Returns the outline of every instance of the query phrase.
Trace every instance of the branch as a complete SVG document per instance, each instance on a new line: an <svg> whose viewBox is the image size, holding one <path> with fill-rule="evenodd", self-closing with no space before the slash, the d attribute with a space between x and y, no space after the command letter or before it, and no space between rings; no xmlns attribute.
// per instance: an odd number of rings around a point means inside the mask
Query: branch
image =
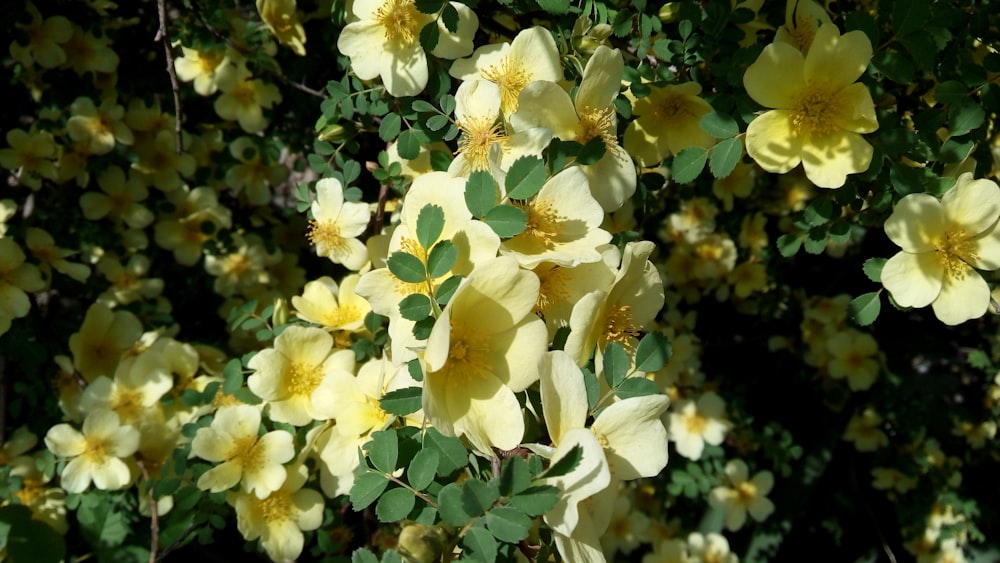
<svg viewBox="0 0 1000 563"><path fill-rule="evenodd" d="M183 151L182 126L182 114L179 85L176 74L173 55L172 48L167 30L167 21L165 0L157 0L159 23L159 27L156 35L153 41L162 41L166 57L166 69L170 78L175 108L175 120L176 152L180 155Z"/></svg>
<svg viewBox="0 0 1000 563"><path fill-rule="evenodd" d="M136 463L142 474L148 488L147 492L151 505L151 519L150 530L151 534L149 563L155 563L157 560L159 528L158 515L158 502L155 496L148 471L142 459L136 459ZM163 0L158 1L162 4Z"/></svg>

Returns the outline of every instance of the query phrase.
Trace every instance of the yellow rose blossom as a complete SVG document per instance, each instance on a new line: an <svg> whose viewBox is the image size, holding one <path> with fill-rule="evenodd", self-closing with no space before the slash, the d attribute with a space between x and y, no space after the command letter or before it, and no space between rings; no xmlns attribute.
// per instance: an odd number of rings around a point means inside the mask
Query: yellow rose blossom
<svg viewBox="0 0 1000 563"><path fill-rule="evenodd" d="M129 174L127 179L124 171L116 166L109 166L98 175L97 182L100 191L88 191L80 196L79 204L86 219L95 221L106 217L115 223L123 222L129 227L136 229L143 229L154 221L155 215L141 203L147 199L149 193L139 174Z"/></svg>
<svg viewBox="0 0 1000 563"><path fill-rule="evenodd" d="M306 283L301 296L297 295L291 298L291 302L299 318L322 326L328 330L358 332L364 330L364 318L371 309L369 302L354 292L361 277L357 274L351 274L344 277L339 285L328 275Z"/></svg>
<svg viewBox="0 0 1000 563"><path fill-rule="evenodd" d="M889 438L881 428L883 418L871 407L867 407L860 413L853 415L843 435L844 440L853 442L856 450L860 452L872 452L889 445Z"/></svg>
<svg viewBox="0 0 1000 563"><path fill-rule="evenodd" d="M869 388L874 382L879 373L880 367L877 342L871 335L852 329L847 329L836 334L829 338L826 344L831 357L827 367L830 376L836 379L847 379L849 387L852 391L864 390Z"/></svg>
<svg viewBox="0 0 1000 563"><path fill-rule="evenodd" d="M804 53L808 52L820 26L825 25L834 25L825 9L813 0L786 0L785 24L776 29L775 41L779 41L790 45Z"/></svg>
<svg viewBox="0 0 1000 563"><path fill-rule="evenodd" d="M73 356L73 364L85 380L89 382L102 375L110 376L114 373L123 353L130 349L142 335L142 325L134 314L123 310L113 311L105 305L93 304L88 309L79 331L70 336L69 346Z"/></svg>
<svg viewBox="0 0 1000 563"><path fill-rule="evenodd" d="M766 171L783 174L802 164L808 179L818 187L838 188L846 182L847 175L868 170L874 149L860 134L874 132L878 127L873 100L866 86L856 81L865 71L872 57L872 46L863 31L854 31L841 35L835 25L823 25L817 32L812 46L806 55L787 43L776 42L767 46L758 58L745 72L743 82L750 97L769 110L756 117L748 126L746 134L746 152Z"/></svg>
<svg viewBox="0 0 1000 563"><path fill-rule="evenodd" d="M231 143L229 148L230 154L240 163L230 167L226 172L225 179L226 184L238 195L243 194L248 202L253 205L265 205L271 201L272 196L271 189L279 187L288 178L290 171L287 165L271 161L250 137L242 136Z"/></svg>
<svg viewBox="0 0 1000 563"><path fill-rule="evenodd" d="M280 43L287 46L298 55L302 56L306 54L305 46L306 38L305 31L296 12L296 0L256 0L256 6L261 18Z"/></svg>
<svg viewBox="0 0 1000 563"><path fill-rule="evenodd" d="M89 154L98 155L105 154L113 150L116 144L131 145L134 141L134 135L124 122L125 108L114 103L112 98L103 100L99 108L95 106L94 101L87 97L79 97L71 104L70 109L73 114L67 121L66 127L70 137L73 141L82 145Z"/></svg>
<svg viewBox="0 0 1000 563"><path fill-rule="evenodd" d="M273 279L267 269L281 260L281 250L276 248L274 253L269 253L261 236L254 234L232 236L233 252L227 254L207 255L205 261L205 271L215 277L212 290L226 298L247 291L251 291L271 284Z"/></svg>
<svg viewBox="0 0 1000 563"><path fill-rule="evenodd" d="M695 461L701 458L705 444L720 445L732 424L726 419L725 404L721 397L711 391L698 396L697 400L685 399L678 401L671 406L669 417L668 433L678 452L682 456Z"/></svg>
<svg viewBox="0 0 1000 563"><path fill-rule="evenodd" d="M222 65L230 64L227 51L222 48L210 48L203 50L181 46L181 56L175 59L175 68L178 79L187 82L192 82L195 90L200 96L210 96L218 91L218 70Z"/></svg>
<svg viewBox="0 0 1000 563"><path fill-rule="evenodd" d="M315 245L317 255L326 257L335 263L342 264L350 270L359 271L368 260L367 248L358 238L367 228L370 217L368 205L360 202L345 202L342 183L334 178L320 179L316 184L316 197L311 206L312 219L307 237Z"/></svg>
<svg viewBox="0 0 1000 563"><path fill-rule="evenodd" d="M0 149L0 165L14 172L21 183L35 190L39 189L43 179L56 179L58 175L55 162L59 154L57 146L50 132L36 131L27 132L21 129L11 129L6 134L6 138L9 148Z"/></svg>
<svg viewBox="0 0 1000 563"><path fill-rule="evenodd" d="M263 499L280 488L285 483L286 471L283 464L292 460L295 455L292 434L283 430L274 430L258 436L261 424L261 412L258 407L250 405L237 405L218 409L210 426L199 428L191 444L191 454L211 462L221 462L201 475L197 484L200 489L215 492L226 491L241 482L243 491L255 494L258 499Z"/></svg>
<svg viewBox="0 0 1000 563"><path fill-rule="evenodd" d="M219 203L216 192L210 187L204 186L189 190L186 186L167 195L167 199L175 207L172 216L163 216L154 229L154 239L157 245L172 252L176 261L183 266L192 266L200 260L203 250L203 244L212 238L214 232L223 228L229 228L232 223L232 214L230 210Z"/></svg>
<svg viewBox="0 0 1000 563"><path fill-rule="evenodd" d="M66 61L67 56L63 46L72 36L73 30L71 22L65 17L61 15L51 16L43 19L37 8L31 3L27 3L25 8L32 18L29 24L14 23L16 27L27 36L28 42L25 46L12 41L10 48L11 53L16 60L29 67L32 60L42 67L50 69L61 65Z"/></svg>
<svg viewBox="0 0 1000 563"><path fill-rule="evenodd" d="M98 37L72 23L73 32L68 41L62 45L66 55L65 64L80 75L90 72L110 74L116 72L119 62L119 57L110 46L111 40L106 37Z"/></svg>
<svg viewBox="0 0 1000 563"><path fill-rule="evenodd" d="M467 5L457 2L448 3L458 13L458 26L454 34L444 26L443 19L420 11L413 0L356 0L352 3L351 20L341 31L336 45L339 51L351 58L351 68L362 80L371 80L380 77L390 95L396 97L418 95L426 86L429 75L427 56L420 42L421 29L430 24L438 26L439 39L431 54L436 57L450 59L466 56L472 52L474 36L478 28L478 17Z"/></svg>
<svg viewBox="0 0 1000 563"><path fill-rule="evenodd" d="M263 114L263 109L268 109L281 102L282 98L280 91L274 84L266 83L259 79L253 78L249 71L242 67L233 67L232 71L221 75L219 81L219 89L222 93L214 102L215 112L223 119L230 121L237 121L242 129L248 133L257 133L263 131L269 123Z"/></svg>
<svg viewBox="0 0 1000 563"><path fill-rule="evenodd" d="M532 313L538 294L539 281L535 275L519 268L513 258L498 257L478 265L455 293L433 327L425 351L427 370L424 381L423 407L429 422L446 435L466 436L476 451L486 456L494 456L493 447L509 451L519 445L524 432L524 419L515 393L522 391L538 379L538 361L547 347L547 331L543 322Z"/></svg>
<svg viewBox="0 0 1000 563"><path fill-rule="evenodd" d="M711 105L700 97L701 85L696 82L687 82L682 84L653 87L646 97L633 99L633 113L635 118L626 129L623 141L624 149L643 166L656 166L664 159L692 146L709 147L716 141L700 127L700 119L713 110Z"/></svg>
<svg viewBox="0 0 1000 563"><path fill-rule="evenodd" d="M773 473L765 470L757 473L750 478L747 465L743 460L738 459L727 462L724 470L731 486L720 486L713 489L709 496L709 505L723 511L725 529L738 532L744 525L748 514L758 523L766 519L775 511L774 503L766 497L773 487L774 481Z"/></svg>
<svg viewBox="0 0 1000 563"><path fill-rule="evenodd" d="M67 258L77 253L76 251L68 250L58 247L53 238L47 231L36 227L29 227L25 232L25 242L31 252L40 262L40 268L45 280L51 280L53 270L57 271L80 282L84 282L89 278L91 271L90 267L84 264L70 262Z"/></svg>
<svg viewBox="0 0 1000 563"><path fill-rule="evenodd" d="M121 425L117 413L105 410L98 410L88 415L82 426L82 433L68 424L58 424L50 429L45 438L45 444L56 456L70 459L61 475L61 485L69 493L82 493L93 483L98 489L111 490L124 488L131 480L131 473L123 458L128 458L137 450L140 438L139 432L130 425Z"/></svg>
<svg viewBox="0 0 1000 563"><path fill-rule="evenodd" d="M45 286L45 282L42 278L40 270L34 265L25 262L26 256L18 244L8 237L0 238L0 336L9 330L12 319L25 317L30 309L31 303L26 292L32 292L41 291Z"/></svg>
<svg viewBox="0 0 1000 563"><path fill-rule="evenodd" d="M173 131L165 130L160 130L153 135L144 136L136 141L134 149L139 161L132 163L132 169L139 173L143 180L164 192L172 192L184 186L184 178L191 178L196 170L194 157L186 153L177 153L176 137Z"/></svg>
<svg viewBox="0 0 1000 563"><path fill-rule="evenodd" d="M1000 268L1000 232L996 229L1000 214L1000 189L995 182L987 179L974 180L971 172L960 176L953 187L939 199L929 194L910 194L899 200L885 224L886 235L902 250L887 261L882 270L881 281L897 303L905 307L924 307L931 304L936 317L947 325L956 325L970 319L981 317L990 306L990 288L977 270L995 270Z"/></svg>

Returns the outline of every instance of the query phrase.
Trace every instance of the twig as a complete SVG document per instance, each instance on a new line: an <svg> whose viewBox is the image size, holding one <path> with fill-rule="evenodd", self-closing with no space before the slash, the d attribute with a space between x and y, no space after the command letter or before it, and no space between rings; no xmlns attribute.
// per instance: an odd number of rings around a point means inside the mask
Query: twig
<svg viewBox="0 0 1000 563"><path fill-rule="evenodd" d="M388 198L390 192L390 188L388 184L382 184L380 188L377 206L371 221L371 226L370 228L372 235L377 235L381 233L384 225L385 208Z"/></svg>
<svg viewBox="0 0 1000 563"><path fill-rule="evenodd" d="M137 459L136 463L140 470L146 482L148 489L147 493L151 504L151 519L150 530L151 534L149 563L155 563L157 560L159 528L158 515L158 501L156 500L148 471L142 459Z"/></svg>
<svg viewBox="0 0 1000 563"><path fill-rule="evenodd" d="M162 41L166 57L166 69L170 78L175 108L175 122L176 152L180 155L183 151L182 124L182 113L179 84L176 74L173 55L172 48L167 30L167 21L165 0L157 0L159 23L159 28L153 41Z"/></svg>
<svg viewBox="0 0 1000 563"><path fill-rule="evenodd" d="M4 443L6 439L6 380L5 373L6 363L4 358L0 356L0 444Z"/></svg>

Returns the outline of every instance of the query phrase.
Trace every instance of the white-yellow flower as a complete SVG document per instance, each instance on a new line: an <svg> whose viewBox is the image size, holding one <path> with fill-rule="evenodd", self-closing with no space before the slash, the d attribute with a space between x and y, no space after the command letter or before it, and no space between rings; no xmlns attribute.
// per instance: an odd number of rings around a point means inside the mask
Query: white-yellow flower
<svg viewBox="0 0 1000 563"><path fill-rule="evenodd" d="M706 392L696 400L686 399L676 402L669 416L668 430L670 438L675 444L678 453L686 458L696 460L700 458L706 443L713 445L721 444L731 424L725 417L725 402L714 392Z"/></svg>
<svg viewBox="0 0 1000 563"><path fill-rule="evenodd" d="M443 433L467 437L477 451L486 455L493 455L493 447L506 451L515 448L524 436L524 422L520 405L514 393L522 391L538 379L538 361L547 347L547 331L543 322L532 313L538 294L539 281L535 275L520 268L512 258L498 257L477 266L454 295L432 329L425 352L427 371L424 382L423 407L429 421Z"/></svg>
<svg viewBox="0 0 1000 563"><path fill-rule="evenodd" d="M985 179L974 180L970 172L958 177L955 184L940 200L929 194L910 194L900 199L885 225L886 234L902 250L887 261L882 270L881 281L897 303L905 307L922 307L931 305L938 319L951 326L984 315L990 303L990 288L977 270L995 270L1000 268L1000 231L996 229L1000 210L1000 189L995 182Z"/></svg>
<svg viewBox="0 0 1000 563"><path fill-rule="evenodd" d="M301 296L292 296L291 302L299 318L322 326L329 330L339 330L355 332L363 330L365 317L371 310L369 302L354 292L361 277L355 273L344 277L339 284L327 276L306 283Z"/></svg>
<svg viewBox="0 0 1000 563"><path fill-rule="evenodd" d="M431 54L439 58L452 59L465 56L472 52L472 41L478 26L478 17L467 5L457 2L448 2L458 13L457 33L451 33L445 26L442 18L435 19L435 15L420 12L413 0L354 0L352 9L353 19L341 32L336 47L351 59L351 68L360 79L371 80L380 76L389 94L395 97L418 95L426 86L429 74L426 54L420 42L421 29L430 24L438 26L439 40Z"/></svg>
<svg viewBox="0 0 1000 563"><path fill-rule="evenodd" d="M286 471L283 464L291 460L295 454L292 435L284 430L275 430L258 437L261 421L260 409L251 405L235 405L219 409L209 427L200 428L192 441L191 454L211 462L221 462L201 475L197 483L199 488L216 492L227 490L242 482L242 490L256 495L261 500L280 488L286 479Z"/></svg>
<svg viewBox="0 0 1000 563"><path fill-rule="evenodd" d="M749 478L747 465L744 461L737 459L726 463L725 472L732 487L721 486L715 488L710 492L709 501L711 506L722 509L725 513L724 523L727 530L736 531L743 527L748 513L755 521L760 522L767 518L775 509L773 502L766 497L773 487L774 481L773 474L769 471L762 471Z"/></svg>
<svg viewBox="0 0 1000 563"><path fill-rule="evenodd" d="M367 248L357 237L364 233L370 218L369 205L359 202L349 202L344 200L343 187L339 180L332 178L318 180L316 187L316 198L311 207L312 219L307 237L316 247L317 255L327 257L335 263L339 263L352 270L360 270L368 260Z"/></svg>
<svg viewBox="0 0 1000 563"><path fill-rule="evenodd" d="M81 433L68 424L60 424L51 428L45 438L46 445L57 457L70 458L61 476L62 487L71 493L80 493L86 490L92 482L98 489L107 490L122 489L132 480L129 468L123 460L135 453L139 445L140 433L130 425L121 425L118 415L111 411L97 410L86 416Z"/></svg>

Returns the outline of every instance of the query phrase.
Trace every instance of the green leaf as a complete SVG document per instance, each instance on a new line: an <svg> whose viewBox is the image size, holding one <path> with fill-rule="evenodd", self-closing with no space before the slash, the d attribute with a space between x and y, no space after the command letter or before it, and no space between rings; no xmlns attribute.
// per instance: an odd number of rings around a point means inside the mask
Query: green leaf
<svg viewBox="0 0 1000 563"><path fill-rule="evenodd" d="M77 512L77 518L80 524L84 535L91 543L106 549L118 547L125 541L131 531L129 524L129 516L126 512L118 510L122 505L111 501L106 494L95 493L91 492L83 495L83 502Z"/></svg>
<svg viewBox="0 0 1000 563"><path fill-rule="evenodd" d="M607 148L603 138L599 136L595 136L585 143L576 156L575 164L580 165L589 165L597 162L605 155Z"/></svg>
<svg viewBox="0 0 1000 563"><path fill-rule="evenodd" d="M527 218L526 214L522 209L509 205L499 205L490 210L484 217L483 221L492 228L495 233L502 238L508 238L513 237L523 232L527 224Z"/></svg>
<svg viewBox="0 0 1000 563"><path fill-rule="evenodd" d="M243 382L242 365L239 359L230 359L227 363L223 370L223 375L224 381L222 389L223 393L229 395L233 395L242 388Z"/></svg>
<svg viewBox="0 0 1000 563"><path fill-rule="evenodd" d="M564 455L549 466L549 468L537 476L536 479L545 479L557 477L565 475L574 470L579 464L583 456L583 448L579 445L575 445Z"/></svg>
<svg viewBox="0 0 1000 563"><path fill-rule="evenodd" d="M456 8L450 3L445 4L442 13L441 18L447 30L451 33L458 33L459 15Z"/></svg>
<svg viewBox="0 0 1000 563"><path fill-rule="evenodd" d="M364 447L368 452L368 456L375 468L384 473L391 473L395 470L398 459L398 438L395 430L390 429L382 431L378 431L371 434L372 439Z"/></svg>
<svg viewBox="0 0 1000 563"><path fill-rule="evenodd" d="M892 24L894 33L898 36L903 36L923 28L926 24L930 14L930 5L929 0L912 0L905 2L896 2L892 14Z"/></svg>
<svg viewBox="0 0 1000 563"><path fill-rule="evenodd" d="M887 261L885 258L870 258L863 263L863 270L868 279L876 283L881 283L881 275L882 269Z"/></svg>
<svg viewBox="0 0 1000 563"><path fill-rule="evenodd" d="M447 126L450 122L449 116L442 114L437 114L432 116L427 119L426 124L427 128L433 131L438 131L442 129Z"/></svg>
<svg viewBox="0 0 1000 563"><path fill-rule="evenodd" d="M419 38L421 46L425 52L433 51L436 47L439 41L440 35L440 31L436 21L431 21L421 29Z"/></svg>
<svg viewBox="0 0 1000 563"><path fill-rule="evenodd" d="M501 506L492 509L486 515L486 527L496 538L502 541L513 543L519 542L528 536L533 521L526 515L514 508Z"/></svg>
<svg viewBox="0 0 1000 563"><path fill-rule="evenodd" d="M380 473L374 471L370 471L357 476L350 492L350 501L355 511L361 511L375 501L387 487L389 482L386 476Z"/></svg>
<svg viewBox="0 0 1000 563"><path fill-rule="evenodd" d="M743 153L743 148L742 139L735 137L721 141L713 147L710 159L709 168L714 177L719 179L727 177L731 174L742 157Z"/></svg>
<svg viewBox="0 0 1000 563"><path fill-rule="evenodd" d="M468 463L468 451L459 438L443 435L436 429L431 427L426 430L424 437L424 448L432 448L438 451L440 455L438 471L438 475L445 476L465 467Z"/></svg>
<svg viewBox="0 0 1000 563"><path fill-rule="evenodd" d="M935 86L933 93L934 97L938 102L946 104L958 104L969 98L969 91L967 87L959 81L953 80L949 80L940 83Z"/></svg>
<svg viewBox="0 0 1000 563"><path fill-rule="evenodd" d="M509 198L517 200L527 200L536 194L543 186L547 178L547 173L544 163L540 158L532 156L523 156L514 161L509 168L505 181L505 188Z"/></svg>
<svg viewBox="0 0 1000 563"><path fill-rule="evenodd" d="M851 301L848 307L848 314L850 319L860 326L867 326L873 323L879 314L881 305L880 296L880 291L862 294Z"/></svg>
<svg viewBox="0 0 1000 563"><path fill-rule="evenodd" d="M600 387L600 383L595 373L587 368L585 367L580 370L582 371L588 400L588 408L593 409L596 405L599 399L601 391Z"/></svg>
<svg viewBox="0 0 1000 563"><path fill-rule="evenodd" d="M431 303L429 298L423 293L413 293L402 299L399 304L399 311L401 316L405 319L412 321L419 321L428 317L431 312Z"/></svg>
<svg viewBox="0 0 1000 563"><path fill-rule="evenodd" d="M414 386L398 389L385 393L381 398L379 402L381 408L387 413L396 416L405 416L417 411L421 408L422 394L422 388Z"/></svg>
<svg viewBox="0 0 1000 563"><path fill-rule="evenodd" d="M387 266L392 274L402 281L409 283L423 283L426 279L426 271L423 262L415 256L401 251L396 251L387 259Z"/></svg>
<svg viewBox="0 0 1000 563"><path fill-rule="evenodd" d="M538 0L538 6L549 13L558 15L568 13L571 4L570 0Z"/></svg>
<svg viewBox="0 0 1000 563"><path fill-rule="evenodd" d="M428 14L435 14L440 11L445 3L445 0L415 0L415 6L421 13Z"/></svg>
<svg viewBox="0 0 1000 563"><path fill-rule="evenodd" d="M396 148L400 157L407 160L415 159L419 155L420 143L415 133L411 130L401 132L396 142Z"/></svg>
<svg viewBox="0 0 1000 563"><path fill-rule="evenodd" d="M474 171L468 178L464 195L465 201L469 210L475 217L480 218L484 216L496 206L497 198L497 194L496 181L490 173L485 171Z"/></svg>
<svg viewBox="0 0 1000 563"><path fill-rule="evenodd" d="M351 563L380 563L376 555L366 548L359 548L352 553L351 559Z"/></svg>
<svg viewBox="0 0 1000 563"><path fill-rule="evenodd" d="M553 508L558 501L559 495L559 489L550 485L538 485L529 488L514 496L509 499L509 505L514 507L531 516L536 516L544 514Z"/></svg>
<svg viewBox="0 0 1000 563"><path fill-rule="evenodd" d="M421 367L419 358L407 362L407 367L408 373L415 381L419 382L423 381L423 372Z"/></svg>
<svg viewBox="0 0 1000 563"><path fill-rule="evenodd" d="M466 555L474 560L489 563L494 563L497 557L498 545L493 535L484 528L479 526L470 528L462 539L461 544L465 548L464 555Z"/></svg>
<svg viewBox="0 0 1000 563"><path fill-rule="evenodd" d="M674 157L671 167L672 179L679 183L689 183L696 179L704 168L708 158L707 150L701 147L693 146L683 150Z"/></svg>
<svg viewBox="0 0 1000 563"><path fill-rule="evenodd" d="M813 227L807 234L803 242L804 248L807 253L817 255L821 253L825 250L827 242L826 231L820 227Z"/></svg>
<svg viewBox="0 0 1000 563"><path fill-rule="evenodd" d="M739 132L739 126L736 120L732 116L712 111L704 115L700 121L700 126L705 132L714 137L720 139L727 139L736 136Z"/></svg>
<svg viewBox="0 0 1000 563"><path fill-rule="evenodd" d="M612 388L617 387L625 378L630 367L629 357L628 353L620 343L615 341L609 341L605 347L602 364L605 381Z"/></svg>
<svg viewBox="0 0 1000 563"><path fill-rule="evenodd" d="M803 211L803 216L807 223L813 226L817 226L822 225L834 219L840 215L840 210L835 204L832 198L825 195L821 195L812 200Z"/></svg>
<svg viewBox="0 0 1000 563"><path fill-rule="evenodd" d="M986 114L983 108L977 103L970 101L953 105L949 111L949 134L952 136L960 136L980 127L985 121Z"/></svg>
<svg viewBox="0 0 1000 563"><path fill-rule="evenodd" d="M466 480L462 485L462 497L463 508L465 512L473 516L478 516L490 509L500 496L498 488L494 485L478 480Z"/></svg>
<svg viewBox="0 0 1000 563"><path fill-rule="evenodd" d="M436 244L428 255L427 264L427 269L431 278L434 279L441 277L448 273L454 265L458 258L459 252L458 248L449 240L442 240Z"/></svg>
<svg viewBox="0 0 1000 563"><path fill-rule="evenodd" d="M421 320L415 322L412 331L413 335L419 340L426 340L429 336L435 322L435 317L429 316Z"/></svg>
<svg viewBox="0 0 1000 563"><path fill-rule="evenodd" d="M457 275L453 275L443 282L438 288L435 293L435 298L440 305L445 305L450 299L461 283L462 276Z"/></svg>
<svg viewBox="0 0 1000 563"><path fill-rule="evenodd" d="M375 512L380 522L386 523L399 521L406 517L414 507L416 499L413 493L406 488L398 487L389 490L384 493L379 500L376 506Z"/></svg>
<svg viewBox="0 0 1000 563"><path fill-rule="evenodd" d="M654 372L664 367L669 360L672 354L672 346L670 341L663 333L657 332L650 332L641 339L637 347L635 356L636 370L644 372Z"/></svg>
<svg viewBox="0 0 1000 563"><path fill-rule="evenodd" d="M443 229L444 221L444 211L440 206L432 204L426 204L418 213L416 228L417 240L424 249L430 249L440 236Z"/></svg>
<svg viewBox="0 0 1000 563"><path fill-rule="evenodd" d="M467 513L463 507L462 497L463 495L463 489L461 485L454 483L450 483L442 488L439 492L437 498L439 514L444 522L455 527L460 527L465 525L472 520L473 515Z"/></svg>
<svg viewBox="0 0 1000 563"><path fill-rule="evenodd" d="M501 495L508 496L517 494L525 490L530 487L532 476L526 461L523 458L515 456L508 459L501 473L498 484Z"/></svg>
<svg viewBox="0 0 1000 563"><path fill-rule="evenodd" d="M66 554L66 548L64 538L52 528L40 521L30 519L25 522L20 522L12 528L6 539L6 550L7 560L11 563L57 563L63 560Z"/></svg>
<svg viewBox="0 0 1000 563"><path fill-rule="evenodd" d="M436 449L426 448L420 450L411 461L407 470L407 479L410 486L417 490L422 490L428 487L434 479L439 465L440 455Z"/></svg>
<svg viewBox="0 0 1000 563"><path fill-rule="evenodd" d="M402 122L402 120L399 114L390 112L383 117L378 129L379 136L384 142L389 142L395 139L400 133Z"/></svg>
<svg viewBox="0 0 1000 563"><path fill-rule="evenodd" d="M432 104L424 100L418 99L414 99L411 103L411 108L413 111L427 113L439 113L436 107Z"/></svg>
<svg viewBox="0 0 1000 563"><path fill-rule="evenodd" d="M659 386L653 381L644 377L629 377L617 388L616 395L621 399L625 399L635 397L651 395L660 393Z"/></svg>

